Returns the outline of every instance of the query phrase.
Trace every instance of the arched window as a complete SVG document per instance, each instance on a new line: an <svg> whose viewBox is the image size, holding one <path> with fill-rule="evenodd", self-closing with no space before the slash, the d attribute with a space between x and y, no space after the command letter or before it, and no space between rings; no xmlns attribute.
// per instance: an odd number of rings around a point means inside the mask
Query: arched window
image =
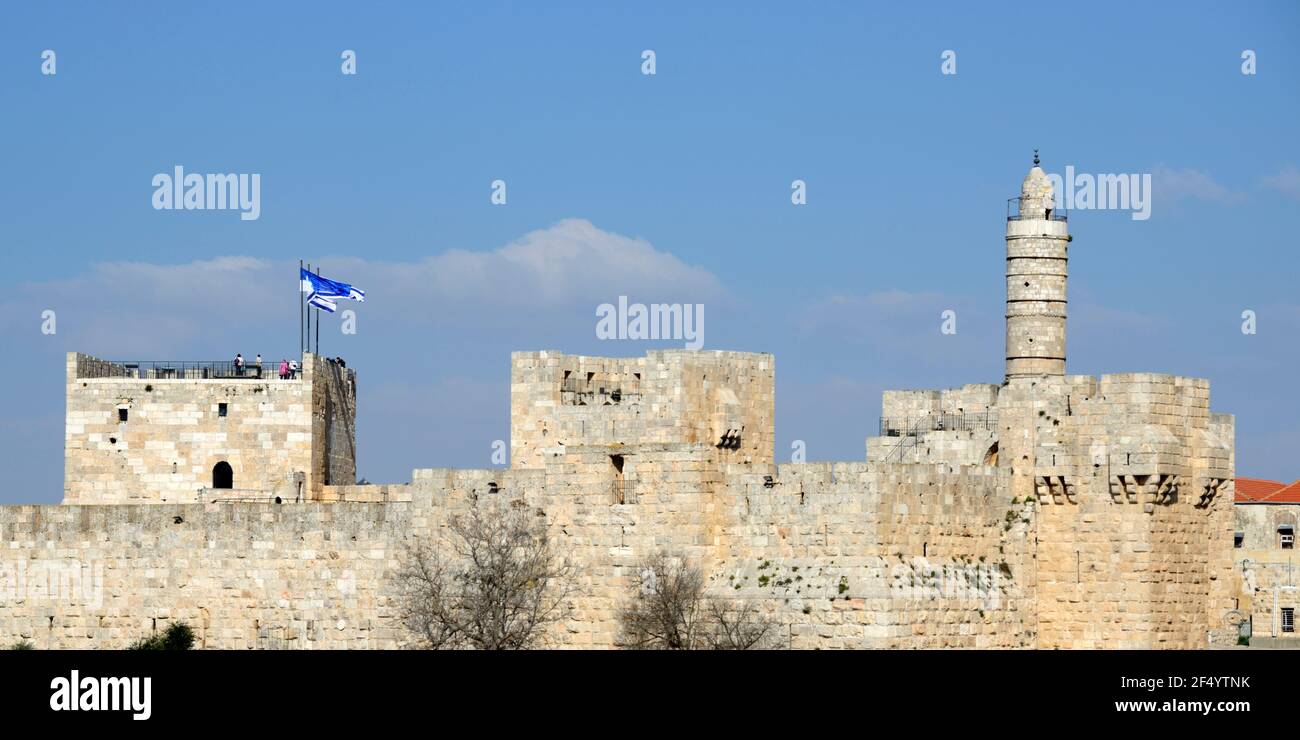
<svg viewBox="0 0 1300 740"><path fill-rule="evenodd" d="M212 487L215 489L233 489L233 471L229 463L225 461L220 461L213 467L213 478Z"/></svg>
<svg viewBox="0 0 1300 740"><path fill-rule="evenodd" d="M998 459L998 442L995 441L987 451L984 457L983 464L986 465L997 465Z"/></svg>

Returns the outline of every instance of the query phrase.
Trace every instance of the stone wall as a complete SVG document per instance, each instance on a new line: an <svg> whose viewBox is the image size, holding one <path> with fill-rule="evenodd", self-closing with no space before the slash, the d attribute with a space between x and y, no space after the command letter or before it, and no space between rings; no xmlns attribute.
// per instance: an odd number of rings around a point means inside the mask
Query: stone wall
<svg viewBox="0 0 1300 740"><path fill-rule="evenodd" d="M1032 561L1026 549L1026 515L1004 499L1004 473L992 467L948 473L929 466L838 464L767 466L728 463L709 445L646 445L625 457L621 473L610 462L609 446L574 447L543 470L417 470L409 486L326 486L339 502L372 496L386 503L234 503L175 505L12 507L0 508L0 535L10 545L0 552L0 640L31 639L40 647L120 647L174 619L193 624L203 646L221 648L336 647L402 647L407 639L394 617L394 576L413 541L443 542L449 518L486 503L519 500L545 516L552 534L579 569L571 618L550 636L556 645L612 648L618 641L620 611L634 586L639 562L659 551L690 559L705 571L715 596L752 600L777 623L780 640L796 647L984 647L1032 645ZM33 588L49 572L70 578L65 588Z"/></svg>
<svg viewBox="0 0 1300 740"><path fill-rule="evenodd" d="M286 381L274 376L218 379L127 377L125 367L73 352L68 357L64 503L171 503L210 500L216 466L224 461L232 470L233 488L240 496L293 499L302 495L300 484L310 491L328 482L355 483L355 378L351 371L309 354L305 357L301 376Z"/></svg>
<svg viewBox="0 0 1300 740"><path fill-rule="evenodd" d="M566 355L556 352L529 352L512 354L511 395L511 467L542 467L546 456L556 454L565 446L585 444L714 444L728 450L731 461L771 463L774 445L774 360L771 355L739 352L670 350L651 352L641 358L606 358Z"/></svg>
<svg viewBox="0 0 1300 740"><path fill-rule="evenodd" d="M976 467L950 472L937 466L853 463L782 465L770 489L756 472L728 478L729 523L723 528L721 558L714 570L721 593L759 601L774 620L789 628L789 645L798 648L975 648L1032 646L1034 638L1032 557L1026 535L1029 514L1005 497L1005 474L994 467Z"/></svg>
<svg viewBox="0 0 1300 740"><path fill-rule="evenodd" d="M305 379L312 387L313 480L318 483L310 489L319 498L319 485L352 485L356 483L356 443L355 439L356 397L355 372L328 359L309 355L305 363Z"/></svg>
<svg viewBox="0 0 1300 740"><path fill-rule="evenodd" d="M315 504L224 503L202 504L11 506L0 508L0 539L8 544L0 553L0 639L6 645L25 638L40 648L122 648L177 619L194 627L200 648L367 648L396 646L400 639L386 590L403 534L411 529L411 508L404 504Z"/></svg>
<svg viewBox="0 0 1300 740"><path fill-rule="evenodd" d="M895 460L874 452L860 463L772 465L773 369L770 355L667 351L627 360L523 352L512 357L512 468L504 470L418 469L409 484L355 484L355 376L335 363L311 357L300 381L143 381L118 378L72 378L69 387L69 440L100 447L69 446L70 479L102 501L139 502L120 505L0 508L0 588L0 640L28 639L49 647L121 646L174 618L195 624L205 647L403 647L408 637L395 620L395 574L415 542L446 548L449 521L477 506L516 502L536 512L577 569L571 614L549 637L554 645L609 648L619 644L619 614L637 583L640 563L659 552L687 559L707 575L712 596L751 602L777 625L778 641L796 647L1201 647L1225 634L1232 609L1262 613L1259 599L1243 595L1231 553L1232 417L1210 413L1206 381L1153 374L1016 378L1004 385L887 393L886 413L945 416L941 427L873 441L910 443ZM206 504L174 504L156 489L161 456L239 450L236 477L288 475L309 493L251 502L205 494ZM138 467L96 471L121 440ZM111 375L114 368L71 357L69 370ZM115 418L118 403L130 409L125 437ZM972 415L986 420L975 428L951 428ZM115 428L121 437L104 448L103 435ZM228 403L228 415L214 420L216 403ZM207 461L185 468L195 477Z"/></svg>
<svg viewBox="0 0 1300 740"><path fill-rule="evenodd" d="M200 489L213 486L214 467L223 460L232 467L234 488L293 491L292 472L308 470L311 448L311 388L305 380L257 380L147 379L120 377L84 377L88 370L108 363L71 353L68 362L65 450L65 503L194 502ZM220 416L220 404L226 404L226 416ZM126 413L126 421L120 421L119 408Z"/></svg>
<svg viewBox="0 0 1300 740"><path fill-rule="evenodd" d="M1209 385L1203 380L1156 374L1014 378L1000 389L975 385L953 390L885 392L885 415L926 415L989 412L989 427L969 423L965 429L924 429L868 439L868 461L927 464L940 469L987 465L1003 470L1006 499L1036 504L1025 517L1032 522L1037 574L1037 645L1044 647L1201 647L1209 640L1233 639L1225 618L1239 603L1231 552L1233 417L1209 412ZM944 424L961 423L956 416Z"/></svg>
<svg viewBox="0 0 1300 740"><path fill-rule="evenodd" d="M1040 505L1038 522L1039 622L1040 647L1203 647L1217 630L1222 640L1223 619L1231 607L1230 562L1231 496L1223 482L1231 480L1231 417L1210 418L1207 381L1156 374L1103 375L1095 389L1073 378L1060 383L1047 379L1002 395L1007 402L1014 396L1034 410L1026 427L1032 452L1026 461L1022 445L1013 467L1033 471L1035 496ZM1002 411L1001 419L1025 419Z"/></svg>

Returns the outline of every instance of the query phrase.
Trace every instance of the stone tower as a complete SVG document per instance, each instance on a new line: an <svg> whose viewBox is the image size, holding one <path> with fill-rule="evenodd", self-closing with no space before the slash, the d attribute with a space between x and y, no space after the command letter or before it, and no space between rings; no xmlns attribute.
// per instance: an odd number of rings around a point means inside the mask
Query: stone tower
<svg viewBox="0 0 1300 740"><path fill-rule="evenodd" d="M279 379L274 364L250 365L237 373L231 362L116 363L78 353L67 354L64 504L148 504L210 502L223 498L294 501L319 498L325 486L351 485L356 483L355 445L356 371L310 353L303 355L302 373L292 379Z"/></svg>
<svg viewBox="0 0 1300 740"><path fill-rule="evenodd" d="M1016 378L1064 375L1066 354L1067 258L1069 237L1065 211L1055 210L1052 183L1041 167L1035 150L1034 165L1023 181L1020 197L1011 199L1006 228L1006 381Z"/></svg>

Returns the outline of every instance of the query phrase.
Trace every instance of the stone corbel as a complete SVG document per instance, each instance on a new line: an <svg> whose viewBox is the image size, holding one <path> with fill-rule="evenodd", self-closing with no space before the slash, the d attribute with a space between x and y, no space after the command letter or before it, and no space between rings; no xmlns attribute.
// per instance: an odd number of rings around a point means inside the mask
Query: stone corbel
<svg viewBox="0 0 1300 740"><path fill-rule="evenodd" d="M1110 481L1110 491L1113 501L1117 503L1142 503L1150 506L1171 504L1177 501L1178 490L1181 483L1181 476L1176 474L1153 474L1149 475L1112 475Z"/></svg>
<svg viewBox="0 0 1300 740"><path fill-rule="evenodd" d="M1180 481L1180 476L1175 474L1163 474L1153 476L1148 482L1148 489L1151 497L1150 503L1164 505L1176 502Z"/></svg>
<svg viewBox="0 0 1300 740"><path fill-rule="evenodd" d="M1210 477L1201 489L1199 499L1195 505L1198 508L1205 508L1209 506L1217 494L1221 492L1226 493L1231 485L1231 481L1226 479Z"/></svg>
<svg viewBox="0 0 1300 740"><path fill-rule="evenodd" d="M1076 485L1065 476L1055 475L1040 475L1035 477L1035 489L1036 497L1039 503L1051 503L1055 504L1076 503Z"/></svg>
<svg viewBox="0 0 1300 740"><path fill-rule="evenodd" d="M1139 476L1129 475L1112 475L1109 482L1110 493L1114 502L1119 503L1137 503L1137 498L1142 485L1138 480Z"/></svg>

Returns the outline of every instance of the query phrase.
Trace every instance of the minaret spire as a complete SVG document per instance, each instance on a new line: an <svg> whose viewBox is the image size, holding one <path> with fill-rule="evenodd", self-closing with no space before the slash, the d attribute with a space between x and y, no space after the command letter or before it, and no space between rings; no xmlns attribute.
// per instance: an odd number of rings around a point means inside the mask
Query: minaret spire
<svg viewBox="0 0 1300 740"><path fill-rule="evenodd" d="M1039 166L1040 160L1035 148L1034 165L1024 179L1020 195L1009 210L1006 233L1006 380L1065 374L1066 322L1067 245L1070 239L1064 210L1055 207L1052 181Z"/></svg>

